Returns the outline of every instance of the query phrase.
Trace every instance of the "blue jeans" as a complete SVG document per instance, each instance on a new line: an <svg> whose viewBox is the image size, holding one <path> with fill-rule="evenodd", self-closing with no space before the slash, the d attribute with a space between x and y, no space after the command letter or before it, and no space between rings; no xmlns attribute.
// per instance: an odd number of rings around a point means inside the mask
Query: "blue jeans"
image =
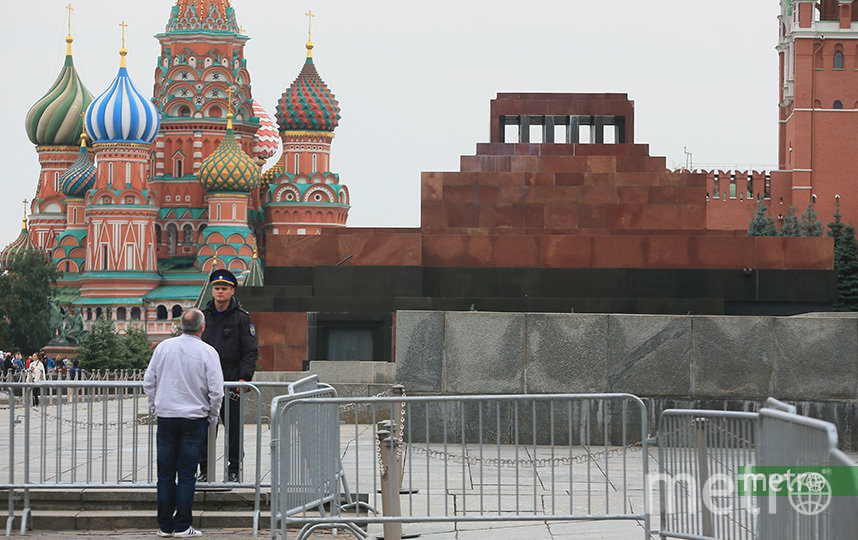
<svg viewBox="0 0 858 540"><path fill-rule="evenodd" d="M196 479L195 474L208 429L208 422L206 418L196 419L158 417L157 446L158 479L157 483L158 511L157 519L161 532L181 532L186 530L192 525L192 510Z"/></svg>

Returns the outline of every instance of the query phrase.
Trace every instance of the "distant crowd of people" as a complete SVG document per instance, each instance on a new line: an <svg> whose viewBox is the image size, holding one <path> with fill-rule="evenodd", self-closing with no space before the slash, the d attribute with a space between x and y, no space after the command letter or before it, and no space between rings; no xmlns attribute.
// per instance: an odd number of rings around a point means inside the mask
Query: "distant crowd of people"
<svg viewBox="0 0 858 540"><path fill-rule="evenodd" d="M0 351L0 368L2 368L2 380L14 382L41 382L48 379L79 380L83 379L84 373L77 360L72 360L65 358L58 360L49 356L42 350L25 358L20 352L14 353ZM37 406L39 402L39 389L34 389L33 396L33 405Z"/></svg>

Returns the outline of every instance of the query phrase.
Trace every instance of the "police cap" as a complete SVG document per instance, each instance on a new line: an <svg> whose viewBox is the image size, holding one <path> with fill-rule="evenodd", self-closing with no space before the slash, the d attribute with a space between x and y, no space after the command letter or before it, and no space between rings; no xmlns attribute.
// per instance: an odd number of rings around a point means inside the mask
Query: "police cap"
<svg viewBox="0 0 858 540"><path fill-rule="evenodd" d="M238 284L236 277L229 271L225 269L218 269L210 274L209 282L213 285L229 285L235 288Z"/></svg>

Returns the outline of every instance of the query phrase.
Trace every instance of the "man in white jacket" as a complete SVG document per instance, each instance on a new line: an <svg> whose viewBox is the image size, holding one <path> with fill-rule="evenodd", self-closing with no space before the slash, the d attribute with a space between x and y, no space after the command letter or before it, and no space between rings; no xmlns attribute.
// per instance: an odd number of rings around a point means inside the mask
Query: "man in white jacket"
<svg viewBox="0 0 858 540"><path fill-rule="evenodd" d="M181 316L182 335L164 341L156 347L144 377L144 390L148 397L150 410L157 418L158 511L159 537L195 537L203 534L192 526L192 510L196 479L195 474L209 425L217 422L222 401L224 381L217 351L200 339L205 325L203 312L193 308Z"/></svg>

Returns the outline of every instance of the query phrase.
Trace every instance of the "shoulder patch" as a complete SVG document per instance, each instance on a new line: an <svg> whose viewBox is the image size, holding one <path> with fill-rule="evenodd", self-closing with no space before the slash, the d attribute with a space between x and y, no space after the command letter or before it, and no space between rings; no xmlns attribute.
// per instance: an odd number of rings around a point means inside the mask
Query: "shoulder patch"
<svg viewBox="0 0 858 540"><path fill-rule="evenodd" d="M255 325L251 323L249 326L249 332L251 336L256 336L256 330Z"/></svg>

